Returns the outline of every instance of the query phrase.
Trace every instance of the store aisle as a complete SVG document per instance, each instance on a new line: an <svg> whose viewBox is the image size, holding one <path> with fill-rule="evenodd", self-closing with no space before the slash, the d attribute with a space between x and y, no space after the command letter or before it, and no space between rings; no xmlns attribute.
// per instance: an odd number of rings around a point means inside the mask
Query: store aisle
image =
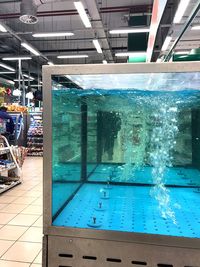
<svg viewBox="0 0 200 267"><path fill-rule="evenodd" d="M42 201L42 158L33 158L27 157L23 167L23 178L24 180L22 184L5 193L0 196L0 267L40 267L42 259Z"/></svg>

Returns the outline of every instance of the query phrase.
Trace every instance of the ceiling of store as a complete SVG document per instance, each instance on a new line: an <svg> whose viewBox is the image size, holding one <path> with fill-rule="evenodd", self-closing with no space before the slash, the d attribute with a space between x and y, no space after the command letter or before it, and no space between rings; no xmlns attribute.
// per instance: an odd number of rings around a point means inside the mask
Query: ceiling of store
<svg viewBox="0 0 200 267"><path fill-rule="evenodd" d="M151 14L153 6L157 0L84 0L82 2L91 20L92 28L85 28L76 9L72 0L34 0L38 5L37 15L39 22L33 25L24 24L19 19L21 1L5 0L0 0L0 21L6 25L12 30L12 34L0 32L0 59L7 56L26 55L31 55L21 45L21 40L26 41L39 51L42 56L32 56L32 61L27 61L22 63L25 72L30 72L35 78L40 74L42 64L47 64L48 60L56 64L72 64L101 63L104 59L109 63L113 62L118 63L127 61L127 57L117 58L114 53L128 51L128 34L119 35L111 35L108 30L128 27L129 18L136 15ZM187 21L193 12L193 10L200 2L199 0L191 0L180 23L173 25L173 18L180 0L168 0L161 17L161 22L159 25L152 56L150 61L155 61L168 51L161 52L161 48L167 35L171 35L172 39L167 50L179 36ZM200 24L200 18L198 13L191 23L176 46L174 51L190 50L194 48L198 48L200 44L200 31L191 31L191 25ZM32 37L32 33L45 32L60 32L67 31L75 33L72 37L36 38ZM58 59L57 55L66 55L77 54L86 54L90 57L79 59ZM98 54L92 42L94 38L98 39L103 50L103 54ZM18 74L0 74L0 77L7 78L14 78ZM2 62L17 69L17 63L11 61ZM4 68L0 67L0 72L6 71Z"/></svg>

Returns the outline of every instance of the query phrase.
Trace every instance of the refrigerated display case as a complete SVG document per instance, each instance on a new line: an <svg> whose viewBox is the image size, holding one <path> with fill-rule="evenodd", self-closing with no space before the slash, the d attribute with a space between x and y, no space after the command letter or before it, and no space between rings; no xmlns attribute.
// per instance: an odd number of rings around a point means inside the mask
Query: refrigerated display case
<svg viewBox="0 0 200 267"><path fill-rule="evenodd" d="M27 136L27 140L28 156L43 156L43 119L42 112L30 112L30 124Z"/></svg>
<svg viewBox="0 0 200 267"><path fill-rule="evenodd" d="M27 115L28 117L27 113L19 112L8 112L10 116L11 115L12 116L14 124L15 124L14 135L14 140L12 140L14 146L15 145L22 146L26 146L27 142L27 119L28 121Z"/></svg>
<svg viewBox="0 0 200 267"><path fill-rule="evenodd" d="M44 99L44 222L43 267L118 266L165 266L187 267L200 266L200 127L200 63L151 63L149 64L126 64L55 66L44 66L43 71ZM67 80L55 86L54 79L62 81L64 76Z"/></svg>

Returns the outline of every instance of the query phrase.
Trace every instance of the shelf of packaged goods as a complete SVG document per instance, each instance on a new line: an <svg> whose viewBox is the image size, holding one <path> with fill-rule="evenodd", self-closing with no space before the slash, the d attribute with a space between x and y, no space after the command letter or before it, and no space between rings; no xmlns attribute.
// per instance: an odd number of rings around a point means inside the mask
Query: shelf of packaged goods
<svg viewBox="0 0 200 267"><path fill-rule="evenodd" d="M5 168L1 168L0 166L0 173L3 172L15 169L16 167L16 165L12 165L12 166Z"/></svg>
<svg viewBox="0 0 200 267"><path fill-rule="evenodd" d="M9 148L5 147L1 148L0 149L0 155L6 154L10 152Z"/></svg>
<svg viewBox="0 0 200 267"><path fill-rule="evenodd" d="M29 147L38 146L43 146L43 143L37 143L31 142L33 143L28 142L27 144Z"/></svg>
<svg viewBox="0 0 200 267"><path fill-rule="evenodd" d="M14 187L19 184L21 184L21 181L19 180L15 180L17 181L12 181L11 184L7 185L8 184L3 184L1 185L0 183L0 194Z"/></svg>
<svg viewBox="0 0 200 267"><path fill-rule="evenodd" d="M42 140L44 139L42 137L38 137L30 136L29 135L28 140L33 139L35 139L36 141L39 140L37 141Z"/></svg>

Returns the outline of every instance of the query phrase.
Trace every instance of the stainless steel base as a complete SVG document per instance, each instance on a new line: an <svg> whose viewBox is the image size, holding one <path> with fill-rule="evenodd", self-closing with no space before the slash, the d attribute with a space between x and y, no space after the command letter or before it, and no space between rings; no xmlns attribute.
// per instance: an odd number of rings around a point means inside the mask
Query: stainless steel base
<svg viewBox="0 0 200 267"><path fill-rule="evenodd" d="M76 238L70 238L58 236L49 236L44 239L44 247L47 247L44 257L43 267L115 267L119 266L128 267L139 267L143 266L152 267L200 267L200 249L192 249L152 245L135 243L121 242L103 240Z"/></svg>

